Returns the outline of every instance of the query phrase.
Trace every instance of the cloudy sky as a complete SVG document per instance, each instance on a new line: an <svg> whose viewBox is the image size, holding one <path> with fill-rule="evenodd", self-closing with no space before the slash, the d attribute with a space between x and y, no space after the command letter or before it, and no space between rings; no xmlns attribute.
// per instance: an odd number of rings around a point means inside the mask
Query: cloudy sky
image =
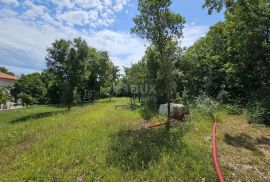
<svg viewBox="0 0 270 182"><path fill-rule="evenodd" d="M11 71L19 75L38 71L39 72L46 68L45 58L46 54L46 48L50 46L53 41L60 38L71 39L79 36L88 41L89 45L98 49L108 51L113 62L119 66L130 66L131 63L135 63L143 56L147 42L135 36L130 34L130 29L133 25L132 18L138 13L137 8L137 0L0 0L0 66L5 66ZM188 47L201 37L205 35L209 28L217 22L223 20L223 14L214 14L208 17L207 10L202 10L203 0L173 0L172 8L174 12L180 13L186 20L182 45Z"/></svg>

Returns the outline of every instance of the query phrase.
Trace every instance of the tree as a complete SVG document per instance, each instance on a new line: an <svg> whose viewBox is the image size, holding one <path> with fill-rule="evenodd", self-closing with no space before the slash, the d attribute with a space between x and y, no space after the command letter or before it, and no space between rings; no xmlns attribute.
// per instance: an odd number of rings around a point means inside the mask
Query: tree
<svg viewBox="0 0 270 182"><path fill-rule="evenodd" d="M1 110L1 106L2 104L6 104L10 99L11 101L10 93L9 95L9 90L6 88L1 88L0 86L0 108Z"/></svg>
<svg viewBox="0 0 270 182"><path fill-rule="evenodd" d="M166 46L172 42L177 40L177 39L181 38L184 21L183 17L170 11L169 7L172 3L171 0L138 0L138 9L140 14L133 19L135 24L135 28L132 28L132 32L135 33L141 37L146 39L150 41L150 43L156 47L159 54L160 63L164 72L164 77L166 88L166 99L168 107L167 123L166 127L169 131L170 125L170 113L171 91L171 70L172 64L170 59L165 59L171 55L165 53Z"/></svg>
<svg viewBox="0 0 270 182"><path fill-rule="evenodd" d="M145 75L146 77L145 69L145 65L143 61L144 60L142 60L137 63L133 64L132 65L130 68L125 67L124 69L125 73L125 78L126 76L127 83L130 89L129 88L130 94L130 96L138 96L140 101L140 98L142 94L144 85L145 85Z"/></svg>
<svg viewBox="0 0 270 182"><path fill-rule="evenodd" d="M21 99L23 106L25 104L27 108L30 104L31 105L34 104L35 100L33 97L25 93L20 93L19 96L20 100Z"/></svg>
<svg viewBox="0 0 270 182"><path fill-rule="evenodd" d="M78 97L79 96L78 92L83 86L84 81L86 78L85 71L87 67L87 62L89 58L89 48L86 42L79 38L77 38L72 41L68 41L61 39L54 42L51 47L46 50L48 54L46 58L47 64L48 69L54 74L57 80L61 83L62 91L64 99L65 104L67 104L69 110Z"/></svg>
<svg viewBox="0 0 270 182"><path fill-rule="evenodd" d="M118 66L113 66L115 65L111 64L110 72L110 76L108 77L110 77L111 89L110 94L110 98L114 93L114 85L115 83L119 78L120 77L119 72L120 71Z"/></svg>
<svg viewBox="0 0 270 182"><path fill-rule="evenodd" d="M16 75L14 73L9 71L8 69L4 67L0 67L0 72L14 76Z"/></svg>
<svg viewBox="0 0 270 182"><path fill-rule="evenodd" d="M59 80L57 80L57 78L51 71L47 69L48 70L44 70L41 74L41 79L44 84L45 84L46 88L46 103L55 104L60 104L61 102L62 93L61 84Z"/></svg>
<svg viewBox="0 0 270 182"><path fill-rule="evenodd" d="M236 8L240 6L246 9L248 14L254 14L261 17L268 19L269 22L270 18L270 4L269 0L255 0L257 1L251 0L205 0L205 4L203 5L204 9L206 6L208 9L208 13L211 14L212 14L213 10L215 10L218 12L220 12L223 8L225 5L227 13L228 12L231 12L235 10Z"/></svg>
<svg viewBox="0 0 270 182"><path fill-rule="evenodd" d="M225 21L218 23L212 27L205 37L198 41L186 51L181 62L178 65L178 69L182 70L184 74L183 78L179 83L179 89L188 88L192 96L196 97L202 93L208 96L216 98L221 101L227 103L240 104L244 106L248 105L252 110L252 115L257 121L267 123L269 120L269 113L270 107L269 103L270 77L270 22L267 13L269 16L269 0L260 0L256 1L246 0L231 1L227 0L210 0L205 2L210 11L215 10L220 10L220 6L226 6Z"/></svg>
<svg viewBox="0 0 270 182"><path fill-rule="evenodd" d="M29 96L32 98L32 102L28 103L31 104L33 103L38 104L44 104L46 101L46 86L43 82L41 78L41 74L39 73L31 73L33 74L23 75L22 75L20 79L16 81L13 88L11 88L11 94L15 99L16 102L19 98L22 99L21 95L22 96L28 95Z"/></svg>

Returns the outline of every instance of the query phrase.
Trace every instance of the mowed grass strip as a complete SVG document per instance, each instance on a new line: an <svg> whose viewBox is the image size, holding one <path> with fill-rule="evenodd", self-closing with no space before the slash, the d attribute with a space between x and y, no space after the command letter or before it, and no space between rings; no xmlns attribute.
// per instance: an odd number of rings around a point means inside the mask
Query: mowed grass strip
<svg viewBox="0 0 270 182"><path fill-rule="evenodd" d="M219 123L217 130L218 132L217 136L219 151L219 156L220 162L223 172L225 176L228 181L270 181L270 128L266 126L258 124L249 123L246 117L240 116L232 115L225 118L223 122Z"/></svg>
<svg viewBox="0 0 270 182"><path fill-rule="evenodd" d="M123 181L200 181L204 179L208 181L215 181L216 177L212 166L211 151L211 128L212 124L211 117L194 112L188 120L168 133L162 128L146 129L141 128L144 121L138 111L132 111L128 109L114 106L118 104L128 103L128 99L114 99L112 101L104 100L99 101L95 104L75 107L68 112L63 107L45 106L9 111L0 113L0 127L1 131L0 146L0 177L1 181Z"/></svg>

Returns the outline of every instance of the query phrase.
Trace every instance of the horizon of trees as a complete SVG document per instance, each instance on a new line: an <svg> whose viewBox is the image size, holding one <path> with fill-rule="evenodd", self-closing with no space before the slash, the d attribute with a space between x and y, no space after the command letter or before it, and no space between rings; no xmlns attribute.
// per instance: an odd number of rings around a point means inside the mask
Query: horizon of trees
<svg viewBox="0 0 270 182"><path fill-rule="evenodd" d="M172 101L180 100L184 103L202 95L213 98L225 104L232 104L250 108L250 112L256 121L270 123L270 23L269 19L270 11L270 4L269 0L247 1L240 0L236 1L224 0L205 0L204 8L208 8L210 15L214 10L219 11L225 7L225 18L224 22L219 22L212 26L206 36L194 43L194 45L185 50L178 46L169 45L168 49L172 51L166 59L173 65L170 70L172 79L171 87ZM168 81L164 76L164 72L160 63L160 59L159 52L156 45L151 45L147 49L143 58L137 63L125 70L126 75L124 80L131 85L140 85L137 87L145 87L145 85L156 85L156 93L150 93L144 92L142 101L145 106L156 109L162 103L166 103L166 88L164 87ZM141 93L136 94L141 97ZM159 1L163 3L168 1Z"/></svg>
<svg viewBox="0 0 270 182"><path fill-rule="evenodd" d="M47 54L46 58L47 64L47 69L46 69L40 73L33 73L25 75L21 75L19 80L15 82L14 87L10 88L9 87L10 93L15 103L19 100L25 105L40 104L64 104L70 109L73 104L84 102L84 98L85 90L88 90L91 95L89 95L90 99L102 98L109 94L114 95L113 89L115 83L119 77L119 68L112 63L107 52L103 51L97 51L94 47L89 47L87 43L79 37L72 40L57 39L47 50ZM11 73L4 67L0 69L6 73ZM7 102L7 96L1 100Z"/></svg>
<svg viewBox="0 0 270 182"><path fill-rule="evenodd" d="M42 103L65 104L69 107L74 103L81 101L85 89L93 91L96 97L106 96L108 93L120 96L137 96L144 106L155 111L160 104L180 101L187 103L202 95L213 98L225 104L234 104L250 108L255 119L260 122L269 122L270 118L270 23L270 0L260 0L256 1L250 0L205 0L204 8L208 8L210 14L214 11L220 11L225 8L225 20L212 26L206 36L200 39L187 49L183 49L175 42L181 38L184 21L183 17L170 11L171 0L139 0L139 15L134 18L135 25L132 32L148 40L151 44L147 49L143 58L129 68L124 68L125 75L119 78L119 68L113 65L109 58L108 53L89 47L86 42L79 38L72 40L56 40L48 50L47 61L48 69L39 75L33 74L22 76L11 92L15 98L19 97L31 103ZM31 92L39 92L38 96L24 89L30 87ZM135 93L133 87L137 87ZM39 98L40 96L46 99Z"/></svg>

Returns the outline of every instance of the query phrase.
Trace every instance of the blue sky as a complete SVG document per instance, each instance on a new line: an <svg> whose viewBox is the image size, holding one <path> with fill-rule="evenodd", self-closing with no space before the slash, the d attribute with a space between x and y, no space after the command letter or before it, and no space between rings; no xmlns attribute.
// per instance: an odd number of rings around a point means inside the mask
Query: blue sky
<svg viewBox="0 0 270 182"><path fill-rule="evenodd" d="M0 0L0 66L4 66L18 75L24 73L39 72L46 68L45 55L46 57L46 48L50 46L53 41L60 38L71 39L79 36L86 40L89 45L98 49L108 51L113 62L120 67L125 66L129 66L139 60L143 56L147 42L139 38L134 35L130 35L130 28L134 25L132 19L137 13L137 0ZM184 37L181 41L183 46L189 47L197 40L205 35L211 26L219 21L223 21L224 17L222 13L216 13L210 16L207 14L207 10L202 10L203 0L174 0L171 7L173 11L179 13L186 18L186 23L184 33Z"/></svg>

